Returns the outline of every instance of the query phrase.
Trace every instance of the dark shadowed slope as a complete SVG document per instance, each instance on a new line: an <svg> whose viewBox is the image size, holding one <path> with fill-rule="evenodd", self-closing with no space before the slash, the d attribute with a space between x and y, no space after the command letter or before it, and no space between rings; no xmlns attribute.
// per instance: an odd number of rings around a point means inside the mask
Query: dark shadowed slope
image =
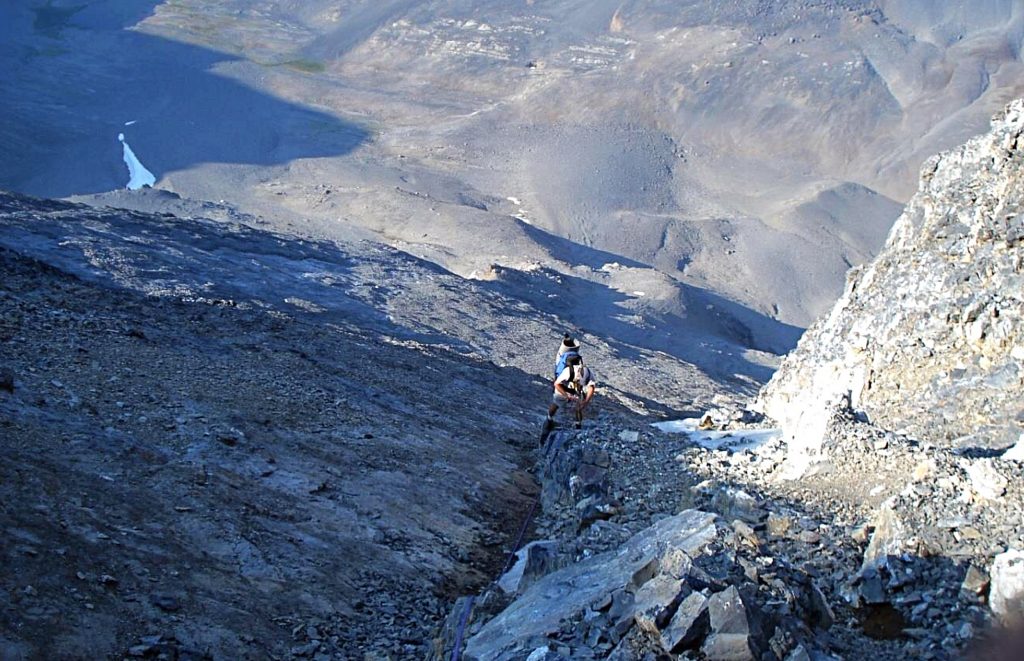
<svg viewBox="0 0 1024 661"><path fill-rule="evenodd" d="M89 5L78 11L60 10L49 5L8 8L0 33L0 92L5 100L0 117L0 186L35 194L53 196L100 192L123 187L128 179L117 134L124 133L140 161L160 179L164 175L204 163L241 163L259 166L286 163L297 158L336 156L349 152L367 138L364 129L334 116L296 104L232 79L230 63L237 58L218 51L150 35L131 29L151 12L155 2L110 2Z"/></svg>

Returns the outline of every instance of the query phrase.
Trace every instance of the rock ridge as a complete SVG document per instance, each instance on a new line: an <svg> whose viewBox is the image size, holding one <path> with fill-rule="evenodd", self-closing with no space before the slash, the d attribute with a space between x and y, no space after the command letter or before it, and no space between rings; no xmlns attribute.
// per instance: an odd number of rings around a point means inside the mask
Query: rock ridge
<svg viewBox="0 0 1024 661"><path fill-rule="evenodd" d="M822 450L830 410L844 400L857 411L882 426L948 447L1007 448L1019 439L1024 421L1024 254L1024 100L1016 100L993 119L991 132L930 160L923 166L920 188L890 232L886 245L873 263L850 272L846 290L831 312L813 325L757 397L753 407L780 422L787 436L791 477L806 470Z"/></svg>

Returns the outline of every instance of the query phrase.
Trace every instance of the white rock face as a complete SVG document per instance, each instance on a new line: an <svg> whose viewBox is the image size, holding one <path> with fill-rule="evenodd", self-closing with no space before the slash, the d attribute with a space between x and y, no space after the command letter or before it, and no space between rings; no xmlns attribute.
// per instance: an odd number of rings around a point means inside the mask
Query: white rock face
<svg viewBox="0 0 1024 661"><path fill-rule="evenodd" d="M990 573L991 577L991 584L989 601L991 609L1000 619L1007 623L1018 620L1024 616L1024 551L1018 550L1009 550L995 557Z"/></svg>
<svg viewBox="0 0 1024 661"><path fill-rule="evenodd" d="M1014 461L1024 463L1024 433L1022 433L1016 444L1008 450L1002 455L1002 459L1009 461Z"/></svg>
<svg viewBox="0 0 1024 661"><path fill-rule="evenodd" d="M1007 485L1007 479L995 468L991 459L980 459L969 464L965 468L973 489L982 497L990 500L1000 498L1005 493Z"/></svg>
<svg viewBox="0 0 1024 661"><path fill-rule="evenodd" d="M849 274L846 290L829 315L811 327L758 397L754 407L781 423L789 446L787 476L800 476L821 451L832 409L842 399L883 427L899 429L941 445L994 448L1010 446L1019 436L1024 395L1024 362L1019 349L1024 340L1024 100L1017 100L993 121L992 131L953 151L927 161L923 169L920 189L892 229L887 244L874 262Z"/></svg>

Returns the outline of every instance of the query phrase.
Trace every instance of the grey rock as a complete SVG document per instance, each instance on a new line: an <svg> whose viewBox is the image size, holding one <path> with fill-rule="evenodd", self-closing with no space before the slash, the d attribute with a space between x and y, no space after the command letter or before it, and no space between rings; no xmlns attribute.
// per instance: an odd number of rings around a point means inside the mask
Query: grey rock
<svg viewBox="0 0 1024 661"><path fill-rule="evenodd" d="M803 645L798 645L786 656L785 661L813 661L810 655Z"/></svg>
<svg viewBox="0 0 1024 661"><path fill-rule="evenodd" d="M1019 267L1023 245L1012 222L1024 209L1024 172L1019 147L1024 125L1024 100L1016 100L994 118L991 131L931 160L923 167L919 189L893 227L885 246L871 263L853 272L842 296L831 311L811 327L759 395L754 407L780 423L789 446L785 474L792 477L803 473L823 453L833 406L843 398L882 428L899 429L949 448L963 438L976 447L1003 448L1017 440L1021 431L1012 420L1020 409L1019 366L1012 353L1024 344L1024 298L1005 294L1024 290L1024 276Z"/></svg>
<svg viewBox="0 0 1024 661"><path fill-rule="evenodd" d="M711 630L716 634L741 634L747 636L751 635L751 625L748 618L746 606L739 592L735 586L731 586L725 590L711 596L708 603Z"/></svg>
<svg viewBox="0 0 1024 661"><path fill-rule="evenodd" d="M670 653L677 653L694 646L704 638L710 629L710 617L708 607L708 599L702 594L698 592L692 592L682 600L675 613L659 635L663 648Z"/></svg>
<svg viewBox="0 0 1024 661"><path fill-rule="evenodd" d="M882 580L877 571L872 569L865 572L861 575L858 593L865 603L870 604L879 604L887 602L887 597Z"/></svg>
<svg viewBox="0 0 1024 661"><path fill-rule="evenodd" d="M757 499L741 489L731 488L723 488L715 493L713 501L714 507L728 520L739 519L752 524L759 524L768 517L768 512L761 507Z"/></svg>
<svg viewBox="0 0 1024 661"><path fill-rule="evenodd" d="M743 634L724 634L714 633L705 640L701 648L702 654L708 659L714 661L755 661L759 658L751 648L749 635Z"/></svg>
<svg viewBox="0 0 1024 661"><path fill-rule="evenodd" d="M1008 623L1024 617L1024 551L1012 549L995 556L990 571L991 581L989 599L991 610L1000 620Z"/></svg>
<svg viewBox="0 0 1024 661"><path fill-rule="evenodd" d="M162 610L168 612L175 612L181 609L182 605L179 597L173 594L164 592L153 593L150 597L150 601L153 605Z"/></svg>
<svg viewBox="0 0 1024 661"><path fill-rule="evenodd" d="M634 607L634 616L636 623L641 629L655 635L664 627L675 612L682 597L685 584L680 579L664 574L659 574L642 585L636 592L636 599Z"/></svg>
<svg viewBox="0 0 1024 661"><path fill-rule="evenodd" d="M510 569L498 579L498 586L508 594L516 594L522 592L541 577L563 566L566 560L559 555L557 542L546 540L540 540L529 543L515 553L516 561Z"/></svg>
<svg viewBox="0 0 1024 661"><path fill-rule="evenodd" d="M592 603L635 582L635 578L670 548L679 548L692 555L707 545L715 537L714 516L692 509L660 521L633 537L616 552L593 556L573 565L561 569L539 580L507 608L486 624L466 644L466 657L497 659L519 658L529 641L560 630L561 623L581 616Z"/></svg>

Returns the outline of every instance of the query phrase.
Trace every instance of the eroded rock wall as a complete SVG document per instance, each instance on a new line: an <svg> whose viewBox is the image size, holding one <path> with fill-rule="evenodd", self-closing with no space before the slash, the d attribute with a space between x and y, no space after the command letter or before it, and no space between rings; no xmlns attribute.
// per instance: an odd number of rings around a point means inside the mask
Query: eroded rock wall
<svg viewBox="0 0 1024 661"><path fill-rule="evenodd" d="M881 255L863 269L851 271L846 290L829 315L811 327L758 397L754 406L783 425L790 445L789 474L803 473L821 449L832 406L844 400L878 424L945 446L1006 447L1018 438L1024 418L1024 115L1024 100L1017 100L993 120L991 132L925 163L919 190L893 228Z"/></svg>

